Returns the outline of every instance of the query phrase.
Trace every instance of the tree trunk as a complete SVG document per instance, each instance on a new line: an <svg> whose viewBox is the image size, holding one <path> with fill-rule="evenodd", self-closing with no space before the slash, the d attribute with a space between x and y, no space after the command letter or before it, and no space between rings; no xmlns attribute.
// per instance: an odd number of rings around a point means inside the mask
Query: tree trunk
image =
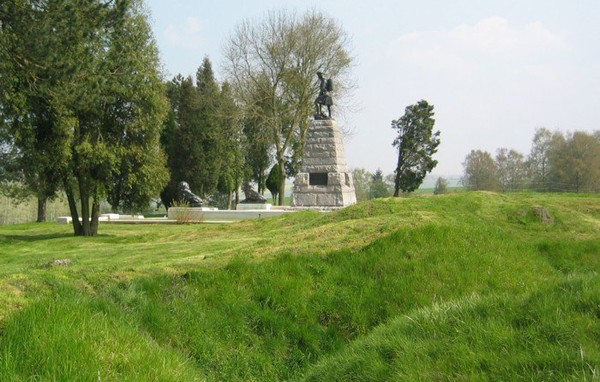
<svg viewBox="0 0 600 382"><path fill-rule="evenodd" d="M89 201L89 197L82 195L81 198L81 224L82 228L81 235L84 236L90 236L90 216Z"/></svg>
<svg viewBox="0 0 600 382"><path fill-rule="evenodd" d="M87 186L85 181L80 177L79 180L79 187L81 207L81 212L82 236L91 236L90 217L90 208L89 204L90 200L90 194Z"/></svg>
<svg viewBox="0 0 600 382"><path fill-rule="evenodd" d="M398 161L396 171L395 181L394 190L394 197L399 197L400 191L400 183L401 171L400 171L402 163L402 152L400 148L399 150L398 157Z"/></svg>
<svg viewBox="0 0 600 382"><path fill-rule="evenodd" d="M93 198L93 202L92 209L90 227L90 235L88 236L96 236L98 232L99 218L100 203L98 198L96 194Z"/></svg>
<svg viewBox="0 0 600 382"><path fill-rule="evenodd" d="M47 219L47 197L42 197L38 196L37 211L37 218L36 222L45 222Z"/></svg>
<svg viewBox="0 0 600 382"><path fill-rule="evenodd" d="M278 158L279 170L280 174L279 175L279 185L278 189L279 197L278 203L279 207L284 205L285 185L286 180L285 167L285 159L283 158Z"/></svg>
<svg viewBox="0 0 600 382"><path fill-rule="evenodd" d="M76 236L82 236L83 232L81 223L79 220L79 215L77 209L77 204L71 187L66 180L64 185L67 196L72 222L75 237Z"/></svg>
<svg viewBox="0 0 600 382"><path fill-rule="evenodd" d="M266 169L262 168L260 168L257 181L258 185L257 186L257 192L262 195L265 191L265 175Z"/></svg>

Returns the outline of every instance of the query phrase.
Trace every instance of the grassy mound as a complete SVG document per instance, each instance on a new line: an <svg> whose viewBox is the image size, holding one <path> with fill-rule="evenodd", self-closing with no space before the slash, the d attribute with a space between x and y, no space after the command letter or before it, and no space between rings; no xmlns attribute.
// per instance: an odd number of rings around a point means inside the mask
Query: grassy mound
<svg viewBox="0 0 600 382"><path fill-rule="evenodd" d="M186 380L293 380L536 379L594 379L600 366L600 233L600 196L467 193L423 198L373 200L333 213L300 212L277 218L219 226L101 226L101 237L86 239L70 237L67 227L48 225L0 226L0 307L0 380ZM70 259L72 264L65 267L49 266L53 259ZM540 207L553 219L541 218Z"/></svg>
<svg viewBox="0 0 600 382"><path fill-rule="evenodd" d="M311 367L303 381L318 381L449 380L593 380L598 377L600 326L600 281L594 275L564 279L556 285L524 294L497 294L485 297L475 294L465 298L434 304L426 308L415 310L373 330L371 334L352 343L349 347Z"/></svg>

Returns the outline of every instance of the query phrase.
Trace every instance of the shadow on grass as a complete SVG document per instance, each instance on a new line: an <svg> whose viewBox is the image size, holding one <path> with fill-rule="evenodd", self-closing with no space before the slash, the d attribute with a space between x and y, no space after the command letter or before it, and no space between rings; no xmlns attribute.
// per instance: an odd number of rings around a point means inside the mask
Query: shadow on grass
<svg viewBox="0 0 600 382"><path fill-rule="evenodd" d="M71 233L54 233L50 234L40 234L18 235L0 235L0 243L25 242L31 242L31 243L40 241L57 239L68 238L73 238L78 237ZM99 235L96 237L108 237L111 235Z"/></svg>

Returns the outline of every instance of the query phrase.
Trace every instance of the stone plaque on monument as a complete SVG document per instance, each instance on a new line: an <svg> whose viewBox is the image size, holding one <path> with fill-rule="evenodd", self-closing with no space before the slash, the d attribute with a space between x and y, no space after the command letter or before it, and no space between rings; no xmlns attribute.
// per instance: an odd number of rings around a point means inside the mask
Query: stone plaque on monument
<svg viewBox="0 0 600 382"><path fill-rule="evenodd" d="M301 169L295 179L292 200L293 207L344 207L356 203L356 196L352 176L347 167L342 137L334 119L317 119L312 122L307 138L304 157Z"/></svg>

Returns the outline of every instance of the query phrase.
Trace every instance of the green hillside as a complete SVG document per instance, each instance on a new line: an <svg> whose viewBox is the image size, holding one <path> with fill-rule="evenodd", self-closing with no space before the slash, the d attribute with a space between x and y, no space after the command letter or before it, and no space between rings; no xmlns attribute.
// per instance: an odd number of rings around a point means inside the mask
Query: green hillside
<svg viewBox="0 0 600 382"><path fill-rule="evenodd" d="M101 225L98 238L71 237L71 227L52 224L0 226L0 381L58 380L105 381L225 381L316 380L320 381L451 380L598 380L600 366L600 195L462 193L438 196L373 200L332 213L298 212L281 217L223 225L187 225L165 226ZM52 265L58 259L71 262L66 266Z"/></svg>

